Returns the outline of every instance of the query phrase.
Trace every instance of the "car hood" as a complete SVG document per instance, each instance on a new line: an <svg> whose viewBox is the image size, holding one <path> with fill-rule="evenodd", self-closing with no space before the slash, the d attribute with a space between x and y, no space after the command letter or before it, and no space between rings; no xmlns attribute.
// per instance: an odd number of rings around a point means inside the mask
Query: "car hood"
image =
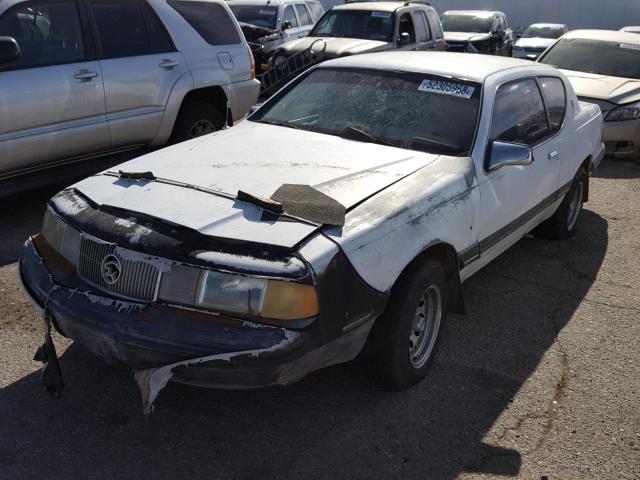
<svg viewBox="0 0 640 480"><path fill-rule="evenodd" d="M556 39L550 39L544 38L535 37L531 38L520 38L515 44L516 46L524 48L536 48L545 49L552 45L556 42Z"/></svg>
<svg viewBox="0 0 640 480"><path fill-rule="evenodd" d="M344 139L334 136L245 121L235 127L160 150L110 169L115 172L152 172L156 177L214 190L235 196L239 190L262 197L269 197L284 184L310 185L343 205L348 209L434 161L438 156L419 152ZM253 242L292 248L317 229L316 225L294 221L262 220L262 209L252 204L181 186L146 180L132 180L99 174L77 183L74 188L98 204L144 214L198 231L204 235L236 241Z"/></svg>
<svg viewBox="0 0 640 480"><path fill-rule="evenodd" d="M452 43L478 42L487 40L491 38L491 34L489 33L460 32L444 32L444 36L446 41Z"/></svg>
<svg viewBox="0 0 640 480"><path fill-rule="evenodd" d="M640 100L640 80L631 79L601 75L583 72L562 70L568 77L576 93L580 97L585 97L606 100L612 103L619 104L624 104Z"/></svg>
<svg viewBox="0 0 640 480"><path fill-rule="evenodd" d="M326 44L325 55L330 58L340 57L345 55L372 52L385 49L391 47L392 43L388 42L353 38L331 37L306 37L301 39L288 42L280 47L282 49L292 54L300 52L310 47L315 42L319 42L316 44L318 52L322 50L322 43Z"/></svg>

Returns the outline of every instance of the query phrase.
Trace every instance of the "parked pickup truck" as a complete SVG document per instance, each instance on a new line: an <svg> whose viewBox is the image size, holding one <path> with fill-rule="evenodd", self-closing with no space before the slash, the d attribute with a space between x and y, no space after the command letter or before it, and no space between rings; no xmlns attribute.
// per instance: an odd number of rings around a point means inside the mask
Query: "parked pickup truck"
<svg viewBox="0 0 640 480"><path fill-rule="evenodd" d="M362 352L381 386L393 389L408 387L424 377L432 361L446 312L464 312L462 285L468 278L531 231L560 240L575 233L583 203L588 199L589 175L602 159L602 117L598 106L579 102L565 76L553 67L521 60L442 52L388 52L326 61L297 78L238 126L158 151L93 176L60 192L50 200L41 233L27 241L19 261L20 274L27 292L46 320L46 340L37 357L47 363L44 377L53 393L61 387L49 325L104 359L135 369L148 412L156 395L169 379L200 385L231 388L289 384L324 366L349 361Z"/></svg>

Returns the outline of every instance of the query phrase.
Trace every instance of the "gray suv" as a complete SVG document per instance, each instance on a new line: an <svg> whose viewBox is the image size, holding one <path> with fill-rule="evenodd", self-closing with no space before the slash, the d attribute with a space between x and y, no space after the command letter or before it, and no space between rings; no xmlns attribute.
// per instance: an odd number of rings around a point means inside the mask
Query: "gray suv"
<svg viewBox="0 0 640 480"><path fill-rule="evenodd" d="M13 185L17 180L49 167L73 164L108 154L184 140L219 129L244 116L257 99L259 88L252 57L238 24L224 1L190 0L2 0L0 6L0 185Z"/></svg>

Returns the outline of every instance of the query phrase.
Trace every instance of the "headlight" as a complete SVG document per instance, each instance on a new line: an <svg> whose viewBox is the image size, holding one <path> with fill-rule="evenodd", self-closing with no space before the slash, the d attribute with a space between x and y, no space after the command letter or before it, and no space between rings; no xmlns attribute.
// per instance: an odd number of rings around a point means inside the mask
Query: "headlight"
<svg viewBox="0 0 640 480"><path fill-rule="evenodd" d="M640 118L640 102L624 106L618 107L610 111L605 120L607 122L612 122L625 121L636 120Z"/></svg>
<svg viewBox="0 0 640 480"><path fill-rule="evenodd" d="M523 49L523 47L516 45L513 46L513 51L522 51Z"/></svg>
<svg viewBox="0 0 640 480"><path fill-rule="evenodd" d="M67 224L63 221L52 211L51 207L48 207L43 220L42 233L49 245L58 253L62 256L64 242L64 238L67 227Z"/></svg>
<svg viewBox="0 0 640 480"><path fill-rule="evenodd" d="M212 271L203 271L200 276L198 288L196 294L196 305L206 308L219 311L279 320L291 320L308 318L318 314L319 309L316 291L313 286L299 283L242 276Z"/></svg>

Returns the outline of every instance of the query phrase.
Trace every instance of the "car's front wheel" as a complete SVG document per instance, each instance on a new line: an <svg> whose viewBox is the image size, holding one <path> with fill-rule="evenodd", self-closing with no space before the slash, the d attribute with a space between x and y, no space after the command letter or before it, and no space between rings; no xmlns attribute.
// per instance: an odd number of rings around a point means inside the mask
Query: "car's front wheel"
<svg viewBox="0 0 640 480"><path fill-rule="evenodd" d="M367 360L373 377L382 387L395 390L410 387L425 377L433 361L441 328L446 316L447 284L445 272L439 262L429 258L426 262L409 268L396 283L384 314L376 321L367 344Z"/></svg>
<svg viewBox="0 0 640 480"><path fill-rule="evenodd" d="M538 226L534 233L540 236L555 240L560 240L569 238L574 235L577 230L579 218L582 210L584 197L588 187L588 181L589 177L584 169L580 168L574 179L572 186L553 216Z"/></svg>

